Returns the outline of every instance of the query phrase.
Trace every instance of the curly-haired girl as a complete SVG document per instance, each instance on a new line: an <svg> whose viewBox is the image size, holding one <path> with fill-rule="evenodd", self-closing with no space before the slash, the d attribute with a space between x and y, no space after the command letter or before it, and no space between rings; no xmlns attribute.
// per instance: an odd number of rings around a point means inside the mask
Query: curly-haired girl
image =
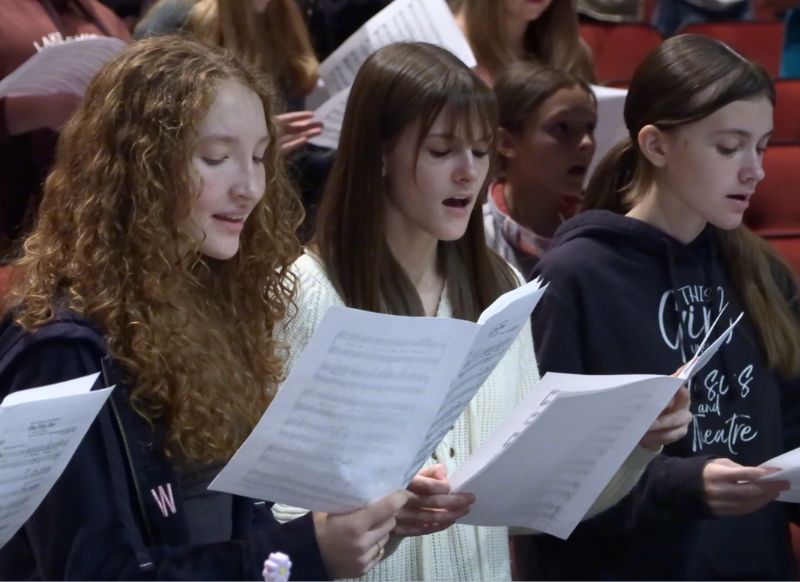
<svg viewBox="0 0 800 582"><path fill-rule="evenodd" d="M287 268L300 251L293 232L303 214L280 161L271 85L256 71L230 55L196 42L170 36L133 44L103 68L89 88L84 102L62 133L55 166L46 183L40 218L13 270L15 278L0 328L0 385L12 391L101 371L106 385L117 384L109 405L100 415L57 484L22 530L0 552L2 578L174 578L259 579L264 558L274 549L291 555L296 576L305 579L361 574L377 562L377 553L407 495L399 492L348 516L319 514L278 527L264 503L206 490L208 483L246 437L272 399L283 368L271 331L296 293Z"/></svg>

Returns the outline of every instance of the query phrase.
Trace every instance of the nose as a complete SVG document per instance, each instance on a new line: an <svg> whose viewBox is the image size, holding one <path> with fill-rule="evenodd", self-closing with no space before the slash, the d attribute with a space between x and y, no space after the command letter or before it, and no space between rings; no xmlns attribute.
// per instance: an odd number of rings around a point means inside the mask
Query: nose
<svg viewBox="0 0 800 582"><path fill-rule="evenodd" d="M593 154L596 144L595 139L593 133L588 131L583 134L579 143L579 150L584 151L591 151Z"/></svg>
<svg viewBox="0 0 800 582"><path fill-rule="evenodd" d="M455 169L454 176L454 180L459 183L469 183L473 182L478 178L479 174L477 166L477 161L475 156L471 149L467 150L464 150L458 158L458 163Z"/></svg>
<svg viewBox="0 0 800 582"><path fill-rule="evenodd" d="M250 161L249 163L245 163L240 170L232 190L234 195L238 198L249 201L257 201L263 196L265 187L264 180L264 170L263 165Z"/></svg>
<svg viewBox="0 0 800 582"><path fill-rule="evenodd" d="M740 179L745 183L752 183L753 186L764 179L765 175L763 167L763 154L755 151L749 155L747 160L740 170Z"/></svg>

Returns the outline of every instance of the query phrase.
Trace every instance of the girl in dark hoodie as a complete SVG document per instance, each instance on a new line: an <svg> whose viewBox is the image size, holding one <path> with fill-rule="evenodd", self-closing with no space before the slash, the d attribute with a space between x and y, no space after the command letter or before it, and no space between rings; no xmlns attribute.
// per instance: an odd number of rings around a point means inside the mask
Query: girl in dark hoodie
<svg viewBox="0 0 800 582"><path fill-rule="evenodd" d="M625 103L625 121L631 138L606 156L590 184L586 203L590 209L564 224L535 271L552 285L532 321L541 371L592 373L672 373L691 357L714 319L722 312L722 329L743 310L745 317L710 364L690 384L694 422L689 434L651 463L637 487L619 505L580 526L566 543L546 536L529 540L520 551L534 567L527 575L558 579L785 579L795 577L787 524L794 506L772 502L788 483L758 481L770 471L756 466L800 443L799 400L800 345L795 278L786 265L740 222L758 182L763 178L762 157L771 133L775 91L767 73L720 42L702 36L681 35L667 40L638 67Z"/></svg>

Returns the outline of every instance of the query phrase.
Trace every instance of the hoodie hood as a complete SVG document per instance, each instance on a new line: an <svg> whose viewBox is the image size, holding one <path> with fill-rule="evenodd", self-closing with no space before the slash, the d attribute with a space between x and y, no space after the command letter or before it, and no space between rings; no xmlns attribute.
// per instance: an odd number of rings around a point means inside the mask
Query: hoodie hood
<svg viewBox="0 0 800 582"><path fill-rule="evenodd" d="M634 247L640 251L650 254L659 254L669 251L677 255L694 255L697 249L709 244L709 239L713 238L714 227L709 226L687 245L648 223L606 210L590 210L581 213L561 225L555 234L551 248L556 248L572 240L579 238L591 238L618 246L622 253L626 247Z"/></svg>

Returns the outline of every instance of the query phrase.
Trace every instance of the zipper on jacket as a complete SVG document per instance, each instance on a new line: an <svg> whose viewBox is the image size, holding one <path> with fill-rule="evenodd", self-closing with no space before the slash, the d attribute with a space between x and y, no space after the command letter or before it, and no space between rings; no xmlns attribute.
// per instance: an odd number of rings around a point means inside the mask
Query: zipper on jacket
<svg viewBox="0 0 800 582"><path fill-rule="evenodd" d="M148 539L152 540L154 539L142 498L140 486L136 477L134 470L133 462L128 443L120 416L112 397L110 400L112 410L117 424L128 464L131 470L131 475L140 511L147 533Z"/></svg>

